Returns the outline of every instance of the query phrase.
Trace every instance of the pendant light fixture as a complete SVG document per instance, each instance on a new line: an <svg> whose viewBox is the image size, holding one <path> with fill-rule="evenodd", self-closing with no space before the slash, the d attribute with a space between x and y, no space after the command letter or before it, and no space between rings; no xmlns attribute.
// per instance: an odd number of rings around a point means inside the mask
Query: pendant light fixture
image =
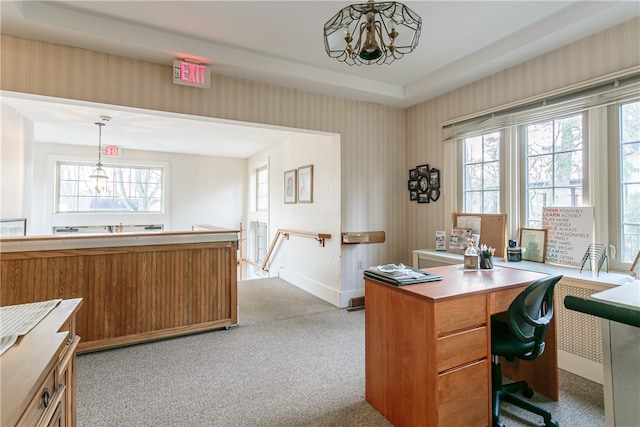
<svg viewBox="0 0 640 427"><path fill-rule="evenodd" d="M89 177L89 178L93 180L95 185L95 191L99 194L106 191L108 179L109 179L105 172L102 168L101 157L102 153L101 142L102 127L106 124L103 122L95 122L95 125L97 125L99 130L98 149L98 161L95 168ZM111 120L109 118L105 116L101 117L104 121Z"/></svg>
<svg viewBox="0 0 640 427"><path fill-rule="evenodd" d="M351 65L389 64L411 52L417 47L421 29L421 17L402 3L394 2L376 2L370 0L366 3L354 4L342 9L324 25L324 36L326 53L331 57Z"/></svg>

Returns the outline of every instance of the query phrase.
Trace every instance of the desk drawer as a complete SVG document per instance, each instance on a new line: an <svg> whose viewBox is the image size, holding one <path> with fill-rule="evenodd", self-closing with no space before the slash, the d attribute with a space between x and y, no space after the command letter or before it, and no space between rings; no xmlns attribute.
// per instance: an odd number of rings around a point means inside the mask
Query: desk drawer
<svg viewBox="0 0 640 427"><path fill-rule="evenodd" d="M482 359L487 359L488 355L488 350L487 346L488 340L488 331L486 326L485 326L447 336L438 339L437 360L438 372L442 372L464 364L476 361Z"/></svg>
<svg viewBox="0 0 640 427"><path fill-rule="evenodd" d="M457 298L444 301L440 301L435 304L435 316L436 334L440 337L448 333L460 331L486 325L487 321L487 306L485 294L475 295Z"/></svg>
<svg viewBox="0 0 640 427"><path fill-rule="evenodd" d="M494 292L490 293L490 313L495 314L501 312L507 311L511 303L523 290L526 286L521 286Z"/></svg>
<svg viewBox="0 0 640 427"><path fill-rule="evenodd" d="M484 360L453 370L438 376L438 426L490 426L489 413L490 404L489 371L489 360Z"/></svg>
<svg viewBox="0 0 640 427"><path fill-rule="evenodd" d="M49 373L43 383L35 394L32 400L18 423L18 426L37 426L48 408L53 404L56 392L55 379L56 368L54 367ZM46 401L47 406L44 405Z"/></svg>

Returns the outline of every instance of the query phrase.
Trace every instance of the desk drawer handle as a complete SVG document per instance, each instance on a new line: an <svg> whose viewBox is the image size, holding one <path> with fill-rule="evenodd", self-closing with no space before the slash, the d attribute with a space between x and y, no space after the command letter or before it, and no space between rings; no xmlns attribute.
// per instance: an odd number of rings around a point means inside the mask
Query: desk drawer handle
<svg viewBox="0 0 640 427"><path fill-rule="evenodd" d="M46 408L49 406L50 402L50 396L48 390L49 389L45 389L42 395L42 397L44 408Z"/></svg>

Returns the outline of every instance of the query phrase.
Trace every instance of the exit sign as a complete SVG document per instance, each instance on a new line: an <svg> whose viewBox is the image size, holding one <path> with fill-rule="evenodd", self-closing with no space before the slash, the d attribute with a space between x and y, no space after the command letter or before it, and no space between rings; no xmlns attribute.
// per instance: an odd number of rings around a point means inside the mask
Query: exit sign
<svg viewBox="0 0 640 427"><path fill-rule="evenodd" d="M173 83L178 84L209 89L211 84L210 77L210 72L206 66L201 64L185 61L175 60L173 63Z"/></svg>
<svg viewBox="0 0 640 427"><path fill-rule="evenodd" d="M120 150L119 146L112 145L108 145L104 147L104 151L103 155L106 157L120 157Z"/></svg>

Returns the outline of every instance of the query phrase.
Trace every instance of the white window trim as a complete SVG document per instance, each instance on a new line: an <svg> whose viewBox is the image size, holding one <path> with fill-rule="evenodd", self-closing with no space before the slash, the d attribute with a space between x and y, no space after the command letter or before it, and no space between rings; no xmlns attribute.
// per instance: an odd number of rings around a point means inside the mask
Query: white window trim
<svg viewBox="0 0 640 427"><path fill-rule="evenodd" d="M113 158L108 161L109 165L160 167L164 169L163 176L163 204L161 212L157 213L149 212L102 212L60 213L56 212L57 185L56 168L58 162L71 162L88 163L95 162L95 158L83 156L55 155L47 155L46 176L55 177L43 190L46 212L50 212L49 219L43 223L43 228L51 230L55 227L74 225L81 226L92 226L98 224L117 224L124 222L146 224L164 224L166 228L170 222L170 217L168 210L171 198L170 189L167 185L170 180L170 162L127 160Z"/></svg>
<svg viewBox="0 0 640 427"><path fill-rule="evenodd" d="M614 125L609 122L608 108L618 108L603 106L588 111L585 147L588 154L583 180L583 206L593 206L595 222L593 233L593 242L605 244L610 251L621 243L616 239L610 239L610 236L616 236L621 232L619 221L614 221L617 225L610 225L609 217L619 218L614 216L619 209L619 177L618 150L611 150L610 144L620 145L617 136L617 130L609 128ZM501 166L505 168L501 185L501 193L504 198L503 210L507 215L507 236L511 239L517 239L520 226L520 218L524 218L524 183L522 178L524 171L519 170L524 161L523 144L513 144L513 139L517 137L518 128L514 126L505 130L503 145L504 149L504 160ZM450 168L449 179L445 180L446 187L445 198L445 218L450 218L462 208L461 182L462 176L462 139L444 144L444 164ZM627 271L631 265L627 263L619 263L617 254L608 253L610 270L619 271ZM447 225L450 230L453 225L449 220ZM613 203L609 202L609 193L612 197ZM457 197L446 197L447 193ZM611 144L602 142L610 140ZM510 179L513 175L518 179Z"/></svg>

